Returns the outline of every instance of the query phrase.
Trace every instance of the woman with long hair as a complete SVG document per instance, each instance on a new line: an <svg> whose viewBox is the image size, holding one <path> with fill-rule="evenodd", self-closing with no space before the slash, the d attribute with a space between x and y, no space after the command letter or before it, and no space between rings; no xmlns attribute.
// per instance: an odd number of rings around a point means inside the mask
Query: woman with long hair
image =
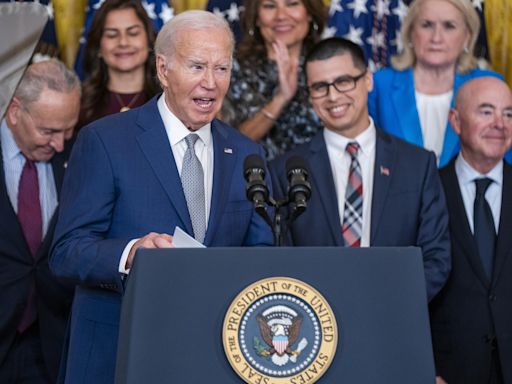
<svg viewBox="0 0 512 384"><path fill-rule="evenodd" d="M160 89L156 76L153 48L155 33L151 21L139 0L106 0L95 14L87 39L86 50L83 64L86 76L83 86L81 110L78 128L83 126L94 120L112 113L122 112L141 105L157 93Z"/></svg>

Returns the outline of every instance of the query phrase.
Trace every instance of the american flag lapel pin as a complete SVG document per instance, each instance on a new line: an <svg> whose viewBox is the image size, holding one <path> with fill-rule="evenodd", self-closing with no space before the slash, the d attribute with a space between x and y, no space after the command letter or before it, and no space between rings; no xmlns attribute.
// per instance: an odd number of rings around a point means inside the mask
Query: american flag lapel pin
<svg viewBox="0 0 512 384"><path fill-rule="evenodd" d="M389 168L381 165L380 168L380 174L384 176L388 176L390 175L390 171Z"/></svg>
<svg viewBox="0 0 512 384"><path fill-rule="evenodd" d="M224 148L224 153L228 154L232 154L233 153L233 149L231 148Z"/></svg>

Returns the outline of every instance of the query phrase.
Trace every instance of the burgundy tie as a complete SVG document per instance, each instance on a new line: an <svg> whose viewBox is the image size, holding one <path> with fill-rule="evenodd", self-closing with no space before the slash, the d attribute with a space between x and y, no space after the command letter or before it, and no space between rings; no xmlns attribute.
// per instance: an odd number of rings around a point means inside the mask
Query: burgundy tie
<svg viewBox="0 0 512 384"><path fill-rule="evenodd" d="M33 258L35 260L37 252L42 240L42 220L39 196L39 187L37 169L33 161L26 159L21 175L19 183L18 198L18 219L22 228L24 236L26 240ZM35 321L36 317L35 283L32 283L29 292L25 309L21 320L17 328L20 333L24 331Z"/></svg>

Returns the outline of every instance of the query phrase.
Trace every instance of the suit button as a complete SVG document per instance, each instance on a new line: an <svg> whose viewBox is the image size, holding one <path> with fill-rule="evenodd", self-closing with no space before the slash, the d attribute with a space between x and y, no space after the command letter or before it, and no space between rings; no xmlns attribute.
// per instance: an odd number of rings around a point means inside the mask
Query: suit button
<svg viewBox="0 0 512 384"><path fill-rule="evenodd" d="M488 298L490 302L491 301L492 302L496 301L497 298L495 294L490 294Z"/></svg>

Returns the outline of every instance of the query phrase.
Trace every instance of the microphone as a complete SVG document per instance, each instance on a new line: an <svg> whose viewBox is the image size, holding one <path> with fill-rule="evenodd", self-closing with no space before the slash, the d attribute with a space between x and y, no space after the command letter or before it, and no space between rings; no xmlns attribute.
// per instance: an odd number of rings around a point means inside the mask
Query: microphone
<svg viewBox="0 0 512 384"><path fill-rule="evenodd" d="M247 182L246 189L246 195L248 199L253 202L256 210L262 209L265 210L265 204L269 198L269 191L265 181L265 168L263 159L258 154L251 154L244 159L244 177Z"/></svg>
<svg viewBox="0 0 512 384"><path fill-rule="evenodd" d="M311 186L308 180L308 175L309 175L307 163L301 156L292 156L286 160L286 172L289 183L288 190L288 197L289 201L294 202L296 211L293 218L295 218L303 212L304 212L307 207L307 201L311 195Z"/></svg>

